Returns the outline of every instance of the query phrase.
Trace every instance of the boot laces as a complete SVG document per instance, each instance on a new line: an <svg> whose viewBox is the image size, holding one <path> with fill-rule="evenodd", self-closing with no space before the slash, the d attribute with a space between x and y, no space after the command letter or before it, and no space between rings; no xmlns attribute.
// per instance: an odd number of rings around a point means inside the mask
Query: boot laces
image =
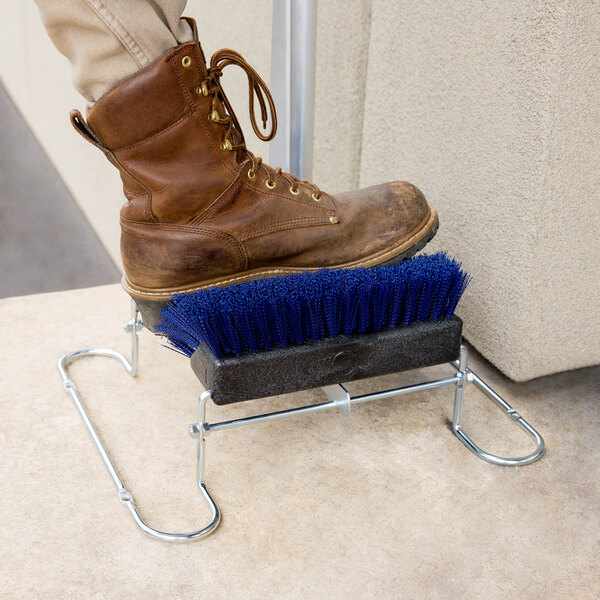
<svg viewBox="0 0 600 600"><path fill-rule="evenodd" d="M256 156L247 149L243 133L234 111L225 93L220 81L224 68L230 65L237 65L247 74L249 90L249 111L250 121L255 134L262 141L270 141L275 136L277 129L277 120L276 111L273 99L267 85L253 67L236 51L229 49L221 49L214 53L210 61L207 80L202 84L203 93L212 97L211 120L227 128L221 148L233 151L240 151L246 159L246 165L250 160L250 167L248 171L248 177L253 180L258 170L262 170L267 176L267 185L273 188L275 184L275 177L282 176L290 185L290 190L294 195L299 193L299 184L307 186L312 192L313 198L320 199L321 191L316 184L308 180L301 180L293 175L282 171L281 166L274 169L262 162L262 158ZM260 130L257 122L255 110L255 96L258 101L263 129L267 129L267 124L270 112L271 128L268 134L263 134ZM226 114L222 115L217 111L219 101L225 108ZM233 143L235 137L239 138L239 143Z"/></svg>

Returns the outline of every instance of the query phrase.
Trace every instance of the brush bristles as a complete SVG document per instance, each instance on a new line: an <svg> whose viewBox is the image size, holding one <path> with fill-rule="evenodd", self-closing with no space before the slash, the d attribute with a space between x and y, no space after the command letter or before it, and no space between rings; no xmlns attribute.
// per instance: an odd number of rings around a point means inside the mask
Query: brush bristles
<svg viewBox="0 0 600 600"><path fill-rule="evenodd" d="M190 357L203 340L216 356L252 352L345 334L361 333L407 325L415 321L435 320L453 315L458 302L471 278L461 268L461 264L443 252L428 256L423 255L396 265L371 268L329 269L254 280L239 284L212 288L175 296L161 312L162 322L157 328L168 337L173 348Z"/></svg>

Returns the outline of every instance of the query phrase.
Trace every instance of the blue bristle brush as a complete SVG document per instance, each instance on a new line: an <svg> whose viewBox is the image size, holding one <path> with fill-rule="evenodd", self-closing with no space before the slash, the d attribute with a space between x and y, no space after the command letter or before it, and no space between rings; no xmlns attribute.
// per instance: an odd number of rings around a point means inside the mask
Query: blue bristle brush
<svg viewBox="0 0 600 600"><path fill-rule="evenodd" d="M404 327L412 323L451 317L471 278L462 268L460 263L443 252L431 255L422 255L395 265L366 268L328 269L273 277L175 295L161 312L162 323L156 328L168 337L171 347L190 357L203 341L217 357L255 352L330 337L377 331L386 328Z"/></svg>

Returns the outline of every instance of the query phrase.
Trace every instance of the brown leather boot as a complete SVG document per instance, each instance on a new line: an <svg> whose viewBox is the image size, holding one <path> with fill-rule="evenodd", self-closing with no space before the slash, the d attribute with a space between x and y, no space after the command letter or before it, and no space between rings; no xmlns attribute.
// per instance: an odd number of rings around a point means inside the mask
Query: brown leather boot
<svg viewBox="0 0 600 600"><path fill-rule="evenodd" d="M89 112L87 125L78 110L71 113L72 124L89 141L101 149L120 172L128 202L121 208L121 253L125 274L122 284L141 309L146 323L152 330L159 311L172 294L261 277L328 267L370 266L398 262L413 255L433 237L437 229L437 214L417 188L406 182L395 182L337 195L326 194L314 184L265 165L248 150L236 116L219 82L224 66L237 65L247 73L250 89L250 117L255 134L264 141L272 139L276 130L276 113L269 90L255 70L236 52L225 49L215 52L207 69L193 20L189 20L195 33L195 41L177 47L105 95ZM267 125L267 104L273 122L268 136L260 132L254 113L254 94L258 100L264 128Z"/></svg>

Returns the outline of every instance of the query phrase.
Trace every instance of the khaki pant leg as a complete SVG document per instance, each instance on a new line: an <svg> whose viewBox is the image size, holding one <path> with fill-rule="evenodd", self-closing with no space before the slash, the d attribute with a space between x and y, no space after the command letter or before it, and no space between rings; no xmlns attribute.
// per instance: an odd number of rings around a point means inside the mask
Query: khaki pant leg
<svg viewBox="0 0 600 600"><path fill-rule="evenodd" d="M95 102L116 85L159 58L177 44L193 40L188 23L180 19L187 0L36 0L46 31L56 47L71 62L74 87L90 102Z"/></svg>

